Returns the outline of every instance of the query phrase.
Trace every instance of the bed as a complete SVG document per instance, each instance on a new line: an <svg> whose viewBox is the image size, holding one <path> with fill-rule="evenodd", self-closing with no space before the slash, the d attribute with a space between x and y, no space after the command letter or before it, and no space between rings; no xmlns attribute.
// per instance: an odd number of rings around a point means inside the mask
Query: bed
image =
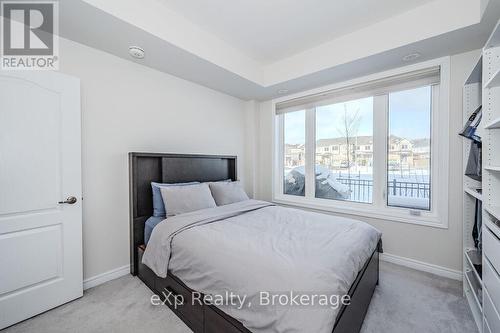
<svg viewBox="0 0 500 333"><path fill-rule="evenodd" d="M249 332L249 322L242 316L228 308L209 304L201 304L193 301L193 295L200 295L199 291L188 286L193 286L193 280L188 277L190 272L168 267L163 272L153 265L142 264L146 247L144 243L145 224L152 212L151 182L182 183L195 181L206 182L230 179L236 181L236 157L228 156L139 153L129 153L130 184L130 224L131 244L130 249L131 273L138 276L152 291L159 295L167 306L195 332ZM211 210L214 223L197 226L198 229L207 228L200 232L192 230L183 234L191 237L177 237L179 243L183 240L183 248L187 254L180 258L193 257L185 266L191 267L193 273L213 268L204 264L218 254L210 238L202 238L211 232L221 232L222 228L241 225L254 214L261 214L253 217L254 221L265 221L267 216L277 213L282 214L289 213L285 208L273 207L271 204L252 200L244 203L224 206ZM380 242L378 242L372 252L365 254L357 272L352 278L353 282L345 290L350 297L350 304L339 307L331 318L331 331L335 333L348 332L359 332L374 290L378 283ZM196 213L188 219L190 223L197 223L196 219L207 221L206 216ZM234 275L244 280L250 274L243 270ZM158 257L160 263L165 261L160 252L153 256L148 252L149 259ZM190 250L205 248L204 253L190 254ZM311 314L309 327L314 327L315 317ZM213 277L222 281L231 275ZM180 295L185 303L176 304ZM242 265L246 265L244 258L240 252ZM187 220L181 214L177 220ZM232 219L238 219L231 224L226 224ZM233 267L237 267L238 262L232 262ZM198 244L190 248L190 242ZM147 250L153 252L153 244ZM227 268L219 272L229 273ZM199 284L201 290L205 289ZM173 260L178 260L174 255Z"/></svg>

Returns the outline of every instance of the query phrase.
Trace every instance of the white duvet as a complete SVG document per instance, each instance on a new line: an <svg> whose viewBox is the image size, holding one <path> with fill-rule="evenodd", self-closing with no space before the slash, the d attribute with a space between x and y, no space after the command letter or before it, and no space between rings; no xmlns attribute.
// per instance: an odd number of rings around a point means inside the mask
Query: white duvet
<svg viewBox="0 0 500 333"><path fill-rule="evenodd" d="M300 210L275 206L266 202L254 200L247 200L241 202L174 216L163 221L155 227L143 257L143 262L161 277L166 277L168 269L192 289L213 297L206 300L213 303L253 332L331 332L341 303L335 302L348 292L358 273L376 248L381 235L379 231L365 223L355 220ZM328 296L328 304L319 302ZM305 296L309 301L300 300L299 296ZM218 303L221 298L224 304Z"/></svg>

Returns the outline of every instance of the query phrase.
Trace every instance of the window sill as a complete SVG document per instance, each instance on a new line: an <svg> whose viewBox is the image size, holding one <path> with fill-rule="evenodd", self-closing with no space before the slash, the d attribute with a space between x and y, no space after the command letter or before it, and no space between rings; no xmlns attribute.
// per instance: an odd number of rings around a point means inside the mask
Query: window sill
<svg viewBox="0 0 500 333"><path fill-rule="evenodd" d="M273 198L272 202L277 204L297 207L302 208L306 208L317 211L334 213L350 215L356 217L363 217L374 218L380 220L410 224L436 228L441 229L448 229L447 223L441 223L437 217L429 216L424 217L406 216L400 212L388 213L372 208L352 207L339 207L332 205L328 205L319 203L314 200L301 199L297 200L283 196L285 197ZM365 204L359 204L362 206Z"/></svg>

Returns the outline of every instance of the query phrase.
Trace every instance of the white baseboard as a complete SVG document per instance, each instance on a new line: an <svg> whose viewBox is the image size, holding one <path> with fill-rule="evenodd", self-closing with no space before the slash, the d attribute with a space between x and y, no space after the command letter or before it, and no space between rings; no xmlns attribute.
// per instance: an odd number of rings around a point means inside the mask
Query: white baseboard
<svg viewBox="0 0 500 333"><path fill-rule="evenodd" d="M385 253L380 253L380 260L403 266L417 270L426 272L440 276L456 280L462 281L462 273L463 272L443 267L436 265L423 262L413 259L402 257L391 254Z"/></svg>
<svg viewBox="0 0 500 333"><path fill-rule="evenodd" d="M83 289L85 290L99 285L104 283L126 275L130 273L130 265L126 265L121 267L120 267L89 278L83 281Z"/></svg>

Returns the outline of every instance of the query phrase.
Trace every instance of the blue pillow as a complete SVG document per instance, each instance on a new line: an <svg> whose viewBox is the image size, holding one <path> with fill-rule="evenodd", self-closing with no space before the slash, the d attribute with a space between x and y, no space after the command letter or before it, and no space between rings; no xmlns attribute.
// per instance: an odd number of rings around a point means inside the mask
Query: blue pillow
<svg viewBox="0 0 500 333"><path fill-rule="evenodd" d="M148 243L154 228L162 221L166 218L164 217L155 217L153 216L147 219L145 223L144 238L144 244L147 245L147 243Z"/></svg>
<svg viewBox="0 0 500 333"><path fill-rule="evenodd" d="M161 183L151 182L153 199L153 216L156 217L166 217L166 211L162 197L160 189L161 187L178 186L188 185L199 184L199 182L177 183L170 183L172 184L165 183Z"/></svg>

